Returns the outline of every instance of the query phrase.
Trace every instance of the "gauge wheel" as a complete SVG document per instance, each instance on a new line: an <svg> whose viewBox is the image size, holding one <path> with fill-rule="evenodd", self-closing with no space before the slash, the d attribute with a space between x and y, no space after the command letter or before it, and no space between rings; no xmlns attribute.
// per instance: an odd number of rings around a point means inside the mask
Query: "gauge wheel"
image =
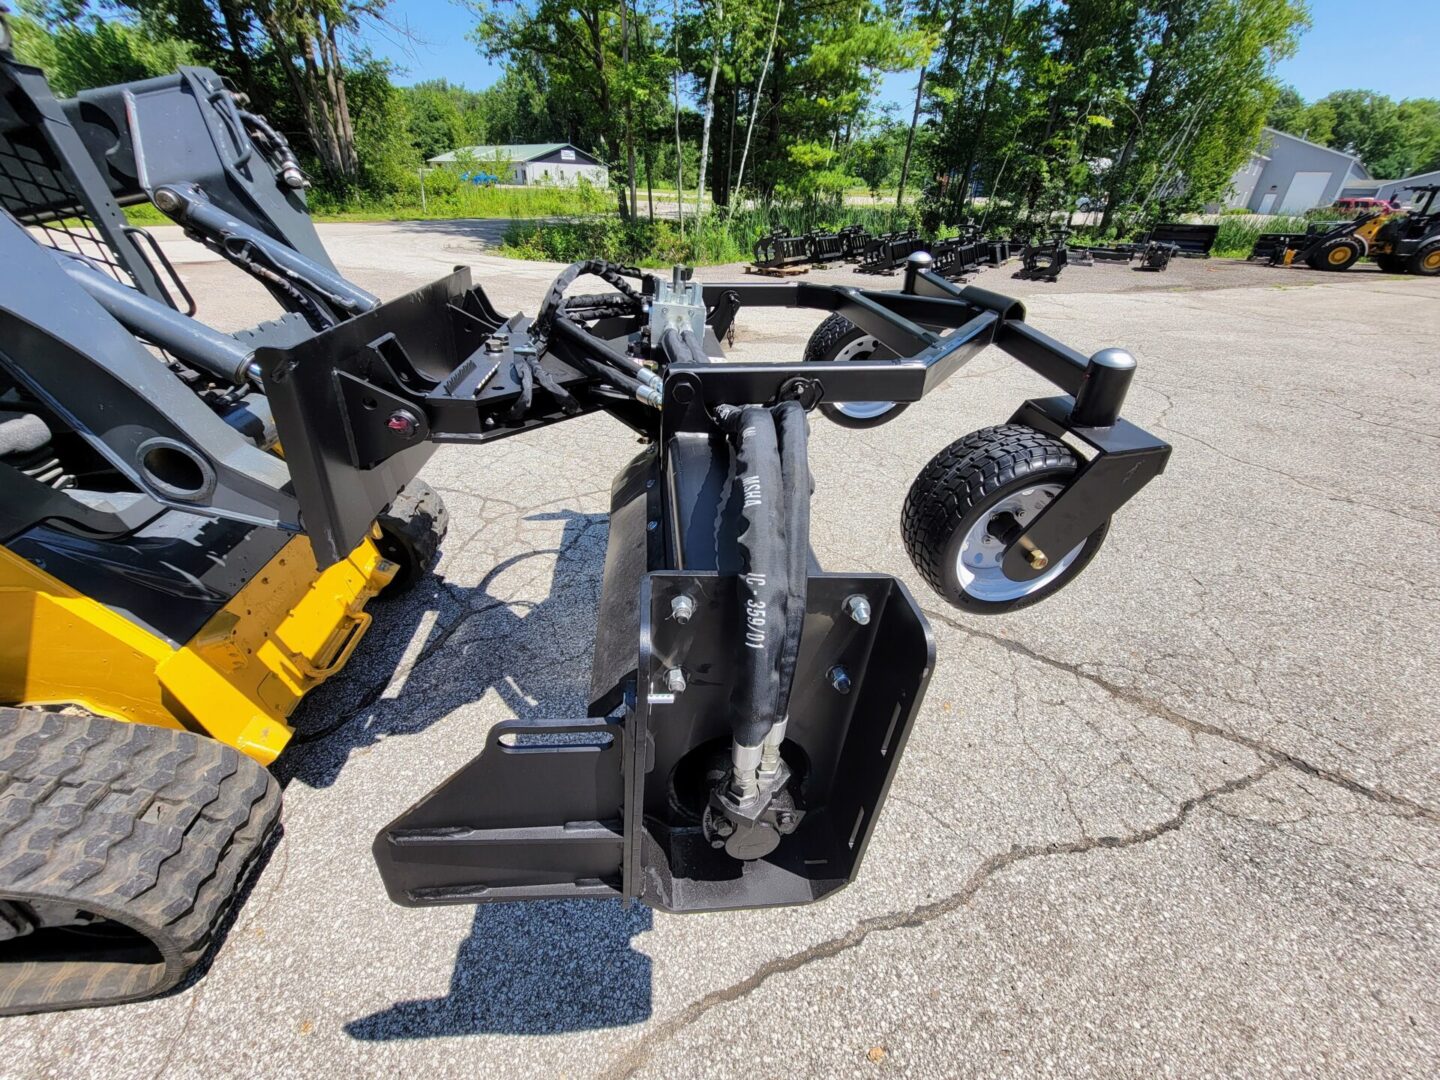
<svg viewBox="0 0 1440 1080"><path fill-rule="evenodd" d="M840 314L831 314L816 328L807 345L803 359L807 362L845 361L872 359L896 359L896 353ZM859 429L876 427L893 419L905 410L906 405L888 401L855 401L839 403L821 402L820 409L830 420L844 427Z"/></svg>
<svg viewBox="0 0 1440 1080"><path fill-rule="evenodd" d="M389 599L404 593L420 581L432 566L448 525L448 512L439 493L421 480L412 480L396 497L389 508L376 519L380 534L375 542L381 556L399 566L395 576L380 592L380 598Z"/></svg>
<svg viewBox="0 0 1440 1080"><path fill-rule="evenodd" d="M1408 269L1415 274L1425 276L1433 276L1440 275L1440 237L1424 244L1410 257Z"/></svg>
<svg viewBox="0 0 1440 1080"><path fill-rule="evenodd" d="M1048 565L1039 576L1020 581L1006 575L1002 563L1009 536L1030 522L1073 481L1081 465L1075 453L1060 440L1023 425L1009 424L977 431L947 446L919 474L905 499L901 532L911 560L933 589L955 607L981 614L997 614L1029 606L1051 595L1073 580L1101 547L1109 526L1108 520L1066 553L1050 553Z"/></svg>
<svg viewBox="0 0 1440 1080"><path fill-rule="evenodd" d="M1345 271L1363 256L1364 250L1359 241L1350 237L1339 237L1326 242L1306 260L1312 268L1329 271Z"/></svg>

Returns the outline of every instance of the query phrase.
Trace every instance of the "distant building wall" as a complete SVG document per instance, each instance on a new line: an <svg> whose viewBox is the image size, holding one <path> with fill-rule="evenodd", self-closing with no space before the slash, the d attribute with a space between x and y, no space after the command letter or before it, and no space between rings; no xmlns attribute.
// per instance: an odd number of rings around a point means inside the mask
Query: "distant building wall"
<svg viewBox="0 0 1440 1080"><path fill-rule="evenodd" d="M1249 207L1253 192L1270 158L1262 154L1252 151L1246 163L1233 174L1230 190L1223 207L1232 209Z"/></svg>
<svg viewBox="0 0 1440 1080"><path fill-rule="evenodd" d="M1266 128L1260 148L1236 174L1231 184L1234 194L1227 205L1246 208L1256 213L1279 214L1298 214L1333 202L1350 183L1368 179L1368 174L1353 156ZM1258 159L1264 159L1257 175L1252 175Z"/></svg>
<svg viewBox="0 0 1440 1080"><path fill-rule="evenodd" d="M527 162L517 170L522 176L512 182L533 185L553 184L559 186L575 186L581 178L594 185L602 187L608 185L608 169L603 165L557 162Z"/></svg>
<svg viewBox="0 0 1440 1080"><path fill-rule="evenodd" d="M1440 169L1429 172L1391 181L1382 181L1377 189L1376 197L1385 199L1398 198L1403 202L1415 202L1414 194L1407 193L1405 189L1413 185L1429 185L1440 184Z"/></svg>

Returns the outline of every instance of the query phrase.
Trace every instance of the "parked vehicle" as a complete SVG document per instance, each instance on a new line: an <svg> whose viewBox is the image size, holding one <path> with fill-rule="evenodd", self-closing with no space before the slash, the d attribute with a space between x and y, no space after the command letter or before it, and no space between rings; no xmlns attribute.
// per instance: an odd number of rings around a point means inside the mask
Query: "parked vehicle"
<svg viewBox="0 0 1440 1080"><path fill-rule="evenodd" d="M1377 210L1392 211L1401 209L1400 204L1395 200L1384 200L1371 197L1338 198L1329 209L1351 213L1363 211Z"/></svg>

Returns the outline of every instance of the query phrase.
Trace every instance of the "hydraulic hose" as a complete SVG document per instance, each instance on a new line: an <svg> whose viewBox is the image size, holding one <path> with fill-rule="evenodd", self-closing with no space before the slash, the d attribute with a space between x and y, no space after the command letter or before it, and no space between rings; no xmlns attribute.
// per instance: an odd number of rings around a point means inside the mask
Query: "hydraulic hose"
<svg viewBox="0 0 1440 1080"><path fill-rule="evenodd" d="M563 312L565 290L578 278L587 274L597 276L613 287L632 303L632 310L639 311L643 304L643 297L626 279L621 267L603 260L587 260L572 264L560 273L553 281L533 324L535 332L542 337L548 337L557 316ZM582 300L593 300L594 296L586 296Z"/></svg>
<svg viewBox="0 0 1440 1080"><path fill-rule="evenodd" d="M695 364L709 364L709 358L695 340L693 331L681 331L672 326L663 331L659 345L670 363Z"/></svg>
<svg viewBox="0 0 1440 1080"><path fill-rule="evenodd" d="M774 407L773 412L778 433L783 494L783 541L787 565L787 588L783 645L781 650L776 717L782 721L786 720L807 605L809 557L810 500L812 490L812 481L808 463L807 417L803 406L795 401L785 401Z"/></svg>
<svg viewBox="0 0 1440 1080"><path fill-rule="evenodd" d="M740 500L741 531L738 540L742 563L739 586L743 628L739 642L740 662L731 696L732 729L737 781L744 767L752 775L759 762L759 749L776 722L782 652L785 639L785 608L788 589L789 563L780 526L783 495L783 482L775 420L768 408L721 406L717 413L723 425L730 431L735 450L734 487L731 497Z"/></svg>

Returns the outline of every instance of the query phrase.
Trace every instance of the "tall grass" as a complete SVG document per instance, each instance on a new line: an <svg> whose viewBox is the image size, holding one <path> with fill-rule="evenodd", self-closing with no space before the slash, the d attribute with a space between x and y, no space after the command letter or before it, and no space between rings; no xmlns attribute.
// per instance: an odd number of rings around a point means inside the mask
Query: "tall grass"
<svg viewBox="0 0 1440 1080"><path fill-rule="evenodd" d="M546 222L516 221L505 232L502 253L517 258L566 262L595 257L639 266L710 265L750 260L758 237L780 226L797 235L814 230L831 232L845 225L859 224L875 234L915 226L911 209L845 206L770 206L738 210L732 215L724 211L711 212L697 223L689 217L683 232L676 221L665 219L625 222L614 215Z"/></svg>
<svg viewBox="0 0 1440 1080"><path fill-rule="evenodd" d="M1244 258L1248 256L1257 238L1263 233L1305 233L1313 219L1301 216L1215 215L1200 219L1208 223L1218 223L1219 231L1212 252L1212 256L1226 258Z"/></svg>
<svg viewBox="0 0 1440 1080"><path fill-rule="evenodd" d="M442 169L409 176L395 192L382 196L355 190L315 188L308 197L312 216L322 220L402 220L468 218L504 218L517 219L559 217L602 213L615 207L609 191L583 182L576 186L480 187L460 180L456 172Z"/></svg>

